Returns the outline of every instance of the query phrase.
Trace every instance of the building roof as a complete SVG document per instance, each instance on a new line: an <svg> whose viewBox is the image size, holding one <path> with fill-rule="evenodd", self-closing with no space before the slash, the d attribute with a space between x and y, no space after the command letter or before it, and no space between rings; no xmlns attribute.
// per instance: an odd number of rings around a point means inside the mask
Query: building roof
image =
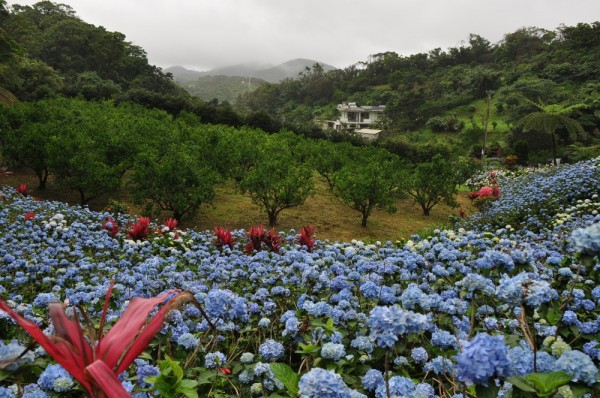
<svg viewBox="0 0 600 398"><path fill-rule="evenodd" d="M338 105L337 108L338 110L353 111L359 112L364 111L379 112L383 112L385 109L385 105L369 106L359 106L354 102L344 103L346 102L343 103Z"/></svg>

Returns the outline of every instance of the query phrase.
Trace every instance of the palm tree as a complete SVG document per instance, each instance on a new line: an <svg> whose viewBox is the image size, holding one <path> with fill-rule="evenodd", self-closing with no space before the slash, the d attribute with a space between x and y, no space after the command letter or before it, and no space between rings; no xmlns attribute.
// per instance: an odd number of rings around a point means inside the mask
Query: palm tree
<svg viewBox="0 0 600 398"><path fill-rule="evenodd" d="M542 103L540 104L527 100L540 110L530 113L521 119L516 123L526 132L531 130L544 132L550 135L552 139L553 157L553 162L556 167L557 163L557 150L556 145L557 139L555 132L558 127L562 126L568 131L570 138L579 134L584 134L584 130L578 121L567 116L576 109L587 107L585 104L579 103L574 105L566 106L558 104L548 105Z"/></svg>

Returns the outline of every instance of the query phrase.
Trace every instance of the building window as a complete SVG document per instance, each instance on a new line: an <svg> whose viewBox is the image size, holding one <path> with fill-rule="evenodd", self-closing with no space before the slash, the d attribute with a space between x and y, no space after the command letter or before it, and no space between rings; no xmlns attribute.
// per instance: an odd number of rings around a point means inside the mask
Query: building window
<svg viewBox="0 0 600 398"><path fill-rule="evenodd" d="M348 112L348 121L351 122L355 122L356 120L356 113L354 112Z"/></svg>

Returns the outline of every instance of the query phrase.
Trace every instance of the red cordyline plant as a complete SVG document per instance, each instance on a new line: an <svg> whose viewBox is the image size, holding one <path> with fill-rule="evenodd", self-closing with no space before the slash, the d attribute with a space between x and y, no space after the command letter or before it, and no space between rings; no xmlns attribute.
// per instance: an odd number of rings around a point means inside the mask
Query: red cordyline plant
<svg viewBox="0 0 600 398"><path fill-rule="evenodd" d="M5 311L43 347L49 355L82 384L90 398L122 398L131 396L124 388L117 376L128 368L133 361L144 351L156 334L161 330L164 318L171 309L179 308L183 303L190 302L197 306L210 325L214 327L191 293L178 290L171 290L156 297L146 299L137 297L132 299L115 325L103 336L103 330L114 282L112 281L107 292L97 333L91 327L82 328L76 310L73 319L68 318L61 303L49 303L49 313L54 329L54 336L48 336L34 323L24 318L12 310L4 300L0 299L0 310ZM170 297L168 303L164 304L147 323L148 317L157 305L165 302Z"/></svg>
<svg viewBox="0 0 600 398"><path fill-rule="evenodd" d="M254 251L261 252L263 243L271 252L278 252L281 247L283 240L281 236L275 232L274 228L268 231L266 231L262 225L258 225L260 226L251 227L249 231L250 241L246 244L245 249L246 254L250 254Z"/></svg>
<svg viewBox="0 0 600 398"><path fill-rule="evenodd" d="M314 235L315 231L314 227L310 225L305 225L301 230L300 237L299 235L298 241L301 246L306 246L309 253L310 252L311 252L316 240L313 235Z"/></svg>
<svg viewBox="0 0 600 398"><path fill-rule="evenodd" d="M128 238L135 241L148 239L149 231L149 227L150 221L149 217L139 217L137 221L133 224L131 229L127 231Z"/></svg>
<svg viewBox="0 0 600 398"><path fill-rule="evenodd" d="M279 252L280 249L283 241L282 236L275 232L274 228L263 234L263 241L267 247L268 247L271 252Z"/></svg>
<svg viewBox="0 0 600 398"><path fill-rule="evenodd" d="M178 222L176 219L172 218L169 218L163 221L163 226L169 229L169 231L174 231L176 228L178 224Z"/></svg>
<svg viewBox="0 0 600 398"><path fill-rule="evenodd" d="M260 226L252 226L249 231L249 235L250 241L246 244L245 249L245 253L251 254L254 250L258 252L262 250L263 235L265 234L265 230L263 226L259 225Z"/></svg>
<svg viewBox="0 0 600 398"><path fill-rule="evenodd" d="M16 191L24 196L28 195L27 194L27 185L24 183L23 183L17 187L16 190Z"/></svg>
<svg viewBox="0 0 600 398"><path fill-rule="evenodd" d="M111 237L115 238L118 233L119 233L121 229L117 222L110 217L107 220L102 223L102 229L106 230Z"/></svg>
<svg viewBox="0 0 600 398"><path fill-rule="evenodd" d="M35 213L33 212L28 212L26 213L25 213L24 217L25 221L27 221L31 220L35 218Z"/></svg>
<svg viewBox="0 0 600 398"><path fill-rule="evenodd" d="M214 231L216 235L216 237L213 241L214 246L221 250L224 246L228 246L232 249L234 244L234 239L232 235L230 230L225 229L221 226L217 227L214 227Z"/></svg>

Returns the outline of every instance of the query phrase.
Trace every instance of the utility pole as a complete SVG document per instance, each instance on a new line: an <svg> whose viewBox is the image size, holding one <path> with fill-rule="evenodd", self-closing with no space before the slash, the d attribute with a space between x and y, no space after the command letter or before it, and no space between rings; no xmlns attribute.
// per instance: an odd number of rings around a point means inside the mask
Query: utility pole
<svg viewBox="0 0 600 398"><path fill-rule="evenodd" d="M482 165L485 166L485 160L487 141L488 124L489 120L490 108L491 100L493 92L492 90L486 90L487 100L487 107L484 128L484 137L482 150L481 155Z"/></svg>

